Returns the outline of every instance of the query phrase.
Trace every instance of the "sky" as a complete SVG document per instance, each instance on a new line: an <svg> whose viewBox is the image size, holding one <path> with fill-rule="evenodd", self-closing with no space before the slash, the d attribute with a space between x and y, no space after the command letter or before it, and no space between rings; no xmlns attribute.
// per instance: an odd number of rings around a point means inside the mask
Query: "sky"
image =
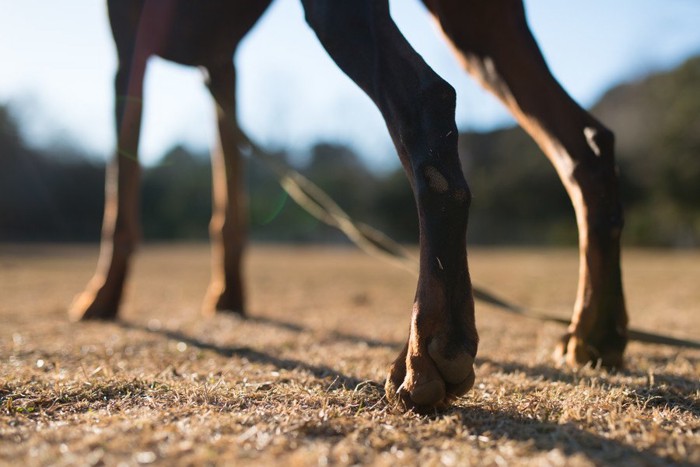
<svg viewBox="0 0 700 467"><path fill-rule="evenodd" d="M112 84L116 61L104 0L0 0L0 103L10 105L22 124L24 135L31 145L74 144L103 159L109 157L114 145ZM304 21L299 0L277 0L239 47L235 59L238 69L239 118L245 131L258 143L271 148L288 147L300 153L319 140L349 144L377 168L396 166L396 161L384 122L370 100L336 68ZM590 106L609 88L623 81L637 79L652 71L669 69L700 53L700 0L525 0L529 23L555 76L580 104ZM215 137L214 109L199 70L176 65L157 58L150 61L146 79L146 97L140 155L145 164L154 164L173 145L183 144L196 151L207 151ZM417 0L390 0L392 15L405 36L432 67L456 88L458 96L456 119L460 130L487 130L513 123L501 104L480 89L462 70L425 9Z"/></svg>

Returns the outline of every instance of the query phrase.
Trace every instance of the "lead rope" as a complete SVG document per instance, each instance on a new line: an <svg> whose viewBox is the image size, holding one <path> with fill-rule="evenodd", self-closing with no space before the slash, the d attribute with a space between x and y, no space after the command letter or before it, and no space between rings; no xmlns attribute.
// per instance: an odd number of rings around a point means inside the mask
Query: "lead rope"
<svg viewBox="0 0 700 467"><path fill-rule="evenodd" d="M419 264L417 259L405 248L382 232L366 224L354 221L326 192L300 173L254 144L238 127L239 150L251 159L257 159L275 174L280 185L297 204L311 215L320 221L343 232L353 243L366 253L402 268L417 277ZM475 299L498 308L506 312L537 320L556 323L567 326L570 321L550 314L534 311L510 302L483 288L473 284L472 288ZM628 339L640 342L687 348L700 349L700 342L675 338L633 329L627 329Z"/></svg>

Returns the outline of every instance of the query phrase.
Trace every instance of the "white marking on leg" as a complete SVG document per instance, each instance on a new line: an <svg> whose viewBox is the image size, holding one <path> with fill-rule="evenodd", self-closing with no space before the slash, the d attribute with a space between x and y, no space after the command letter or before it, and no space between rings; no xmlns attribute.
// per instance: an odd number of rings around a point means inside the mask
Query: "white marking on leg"
<svg viewBox="0 0 700 467"><path fill-rule="evenodd" d="M599 157L601 156L601 151L595 140L597 133L597 129L590 127L586 127L583 131L585 137L589 146L595 155Z"/></svg>

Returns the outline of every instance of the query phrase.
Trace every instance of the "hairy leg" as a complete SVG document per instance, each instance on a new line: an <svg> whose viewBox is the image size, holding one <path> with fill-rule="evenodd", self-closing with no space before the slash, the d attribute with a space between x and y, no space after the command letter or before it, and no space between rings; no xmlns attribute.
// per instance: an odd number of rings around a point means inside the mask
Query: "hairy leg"
<svg viewBox="0 0 700 467"><path fill-rule="evenodd" d="M337 2L330 0L304 0L307 20L334 61L375 103L383 115L415 194L420 222L420 272L406 346L389 370L386 387L388 397L409 409L427 411L445 406L450 400L471 388L474 380L473 363L478 341L474 320L473 298L466 257L466 231L470 193L462 174L457 153L457 132L454 120L455 94L453 89L433 71L409 45L390 18L386 0L359 0L355 2Z"/></svg>

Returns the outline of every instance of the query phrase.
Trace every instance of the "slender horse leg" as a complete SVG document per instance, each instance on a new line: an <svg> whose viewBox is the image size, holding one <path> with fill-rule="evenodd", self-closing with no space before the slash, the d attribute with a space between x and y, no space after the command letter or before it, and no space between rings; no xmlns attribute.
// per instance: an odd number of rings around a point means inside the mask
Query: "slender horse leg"
<svg viewBox="0 0 700 467"><path fill-rule="evenodd" d="M235 94L236 74L232 60L221 64L207 67L209 78L207 84L216 104L219 135L218 145L212 153L213 199L213 213L210 225L210 234L212 242L212 273L211 282L203 306L203 312L208 315L218 311L229 311L243 315L245 311L244 288L241 269L246 237L246 214L247 201L244 186L244 162L239 150L240 141L236 113L236 98Z"/></svg>
<svg viewBox="0 0 700 467"><path fill-rule="evenodd" d="M168 36L166 26L170 18L170 10L158 2L148 2L117 0L108 0L110 23L118 54L118 68L115 79L115 119L117 139L117 149L107 170L106 197L100 252L96 273L88 284L85 291L77 296L69 311L71 318L84 320L95 319L112 320L117 316L132 255L140 238L139 203L140 166L137 155L140 133L143 93L143 82L148 58L163 45ZM158 23L144 18L159 18Z"/></svg>
<svg viewBox="0 0 700 467"><path fill-rule="evenodd" d="M444 0L424 0L441 25L466 70L501 100L538 144L554 166L570 197L575 210L579 233L580 261L578 292L571 324L556 353L571 365L600 361L607 366L620 367L627 338L627 316L623 293L620 264L620 238L623 222L614 154L614 135L577 104L563 89L551 74L528 27L521 0L464 1Z"/></svg>
<svg viewBox="0 0 700 467"><path fill-rule="evenodd" d="M457 152L457 131L454 119L455 95L453 88L433 72L405 40L390 17L387 0L357 0L353 2L339 2L332 0L303 0L307 21L335 62L375 103L383 115L413 189L419 213L420 239L420 271L406 346L389 370L386 386L387 396L407 408L424 411L444 406L451 399L469 390L474 383L473 361L477 348L478 339L475 327L473 301L466 254L466 232L470 193L462 173Z"/></svg>
<svg viewBox="0 0 700 467"><path fill-rule="evenodd" d="M70 317L76 320L100 319L105 320L116 319L132 254L140 236L139 217L139 195L140 167L137 156L142 108L142 88L146 62L144 56L130 60L121 60L115 79L115 106L118 147L113 159L107 169L106 197L99 259L96 273L88 284L85 291L77 296L69 311Z"/></svg>

